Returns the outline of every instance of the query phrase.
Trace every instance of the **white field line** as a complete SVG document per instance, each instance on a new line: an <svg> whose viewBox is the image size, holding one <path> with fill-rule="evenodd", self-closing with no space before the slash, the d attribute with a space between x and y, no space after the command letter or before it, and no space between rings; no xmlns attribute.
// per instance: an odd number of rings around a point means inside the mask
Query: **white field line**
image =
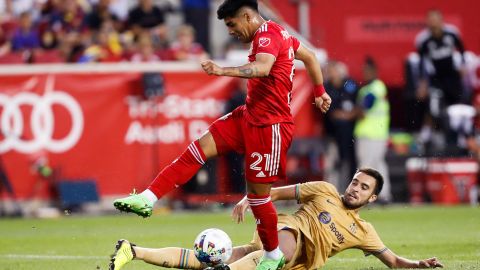
<svg viewBox="0 0 480 270"><path fill-rule="evenodd" d="M27 260L34 259L55 260L77 260L102 259L106 259L109 257L107 256L93 256L71 255L50 255L28 254L0 254L0 258L11 259L23 259Z"/></svg>

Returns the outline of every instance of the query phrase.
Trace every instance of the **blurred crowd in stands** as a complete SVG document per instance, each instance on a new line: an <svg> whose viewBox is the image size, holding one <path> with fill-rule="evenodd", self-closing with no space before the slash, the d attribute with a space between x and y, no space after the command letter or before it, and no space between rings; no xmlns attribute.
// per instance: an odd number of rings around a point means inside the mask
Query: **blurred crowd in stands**
<svg viewBox="0 0 480 270"><path fill-rule="evenodd" d="M6 0L0 2L0 63L58 63L117 62L121 61L148 62L171 60L200 60L208 57L209 44L208 40L209 14L209 0L184 0L175 5L168 1L140 0L136 1L122 0ZM176 13L183 17L183 24L171 30L166 23L166 16L170 13Z"/></svg>

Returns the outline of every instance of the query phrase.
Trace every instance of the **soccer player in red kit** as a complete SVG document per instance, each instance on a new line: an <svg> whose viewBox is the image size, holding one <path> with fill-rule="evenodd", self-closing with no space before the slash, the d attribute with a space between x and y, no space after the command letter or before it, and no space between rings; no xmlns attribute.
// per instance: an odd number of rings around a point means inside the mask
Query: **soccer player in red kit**
<svg viewBox="0 0 480 270"><path fill-rule="evenodd" d="M249 204L256 219L258 233L266 252L256 269L274 270L283 267L285 259L278 246L277 223L276 209L270 199L271 186L277 180L286 178L285 168L287 151L291 143L294 127L293 120L290 109L291 94L294 74L294 59L302 60L314 85L315 104L323 113L329 109L331 100L323 87L323 79L319 63L314 53L302 45L281 26L274 22L264 20L258 12L257 0L225 0L217 11L218 19L224 20L230 34L245 43L251 43L251 48L247 64L237 67L221 67L210 60L202 62L202 67L208 75L240 77L248 79L246 104L239 107L214 122L203 136L189 145L186 151L171 164L162 170L147 189L140 194L134 194L126 198L116 200L113 205L120 210L130 212L146 217L151 215L153 205L158 199L177 187L187 182L201 167L207 159L233 150L245 154L247 196Z"/></svg>

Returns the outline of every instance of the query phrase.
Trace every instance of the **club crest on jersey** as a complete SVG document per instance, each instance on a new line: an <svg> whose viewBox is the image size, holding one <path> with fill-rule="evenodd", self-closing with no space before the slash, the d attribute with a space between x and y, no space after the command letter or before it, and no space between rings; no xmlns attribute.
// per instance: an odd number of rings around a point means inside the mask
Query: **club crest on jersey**
<svg viewBox="0 0 480 270"><path fill-rule="evenodd" d="M326 224L330 223L331 219L331 216L329 212L324 211L322 212L318 215L318 217L319 221L324 224Z"/></svg>
<svg viewBox="0 0 480 270"><path fill-rule="evenodd" d="M259 40L259 46L264 47L266 47L270 45L271 41L271 39L266 37L260 37Z"/></svg>

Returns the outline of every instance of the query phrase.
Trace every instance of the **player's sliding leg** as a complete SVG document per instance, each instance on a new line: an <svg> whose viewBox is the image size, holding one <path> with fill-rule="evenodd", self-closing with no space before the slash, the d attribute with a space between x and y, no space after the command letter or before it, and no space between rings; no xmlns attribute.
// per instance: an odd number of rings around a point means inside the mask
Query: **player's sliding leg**
<svg viewBox="0 0 480 270"><path fill-rule="evenodd" d="M271 184L260 184L248 182L247 187L249 191L247 197L252 212L256 220L258 233L263 245L265 252L256 268L262 270L273 270L280 269L285 263L285 258L279 247L279 244L277 228L277 223L278 219L276 209L272 202L269 194L270 192ZM256 195L252 193L258 193L267 195Z"/></svg>
<svg viewBox="0 0 480 270"><path fill-rule="evenodd" d="M133 260L142 260L147 263L167 268L188 269L204 269L205 265L198 261L193 250L175 247L160 248L156 249L139 247L123 239L118 241L114 255L113 255L109 266L109 270L119 270L126 264ZM227 263L231 263L238 259L242 258L250 252L254 251L253 245L246 245L244 246L234 247L231 258ZM228 269L228 266L222 266L225 267L217 270ZM248 269L253 269L254 265Z"/></svg>
<svg viewBox="0 0 480 270"><path fill-rule="evenodd" d="M138 260L142 260L147 263L167 268L188 269L203 269L205 266L196 258L193 250L183 248L171 247L155 249L138 247L133 247L137 255L136 258Z"/></svg>
<svg viewBox="0 0 480 270"><path fill-rule="evenodd" d="M208 131L204 136L190 144L184 152L175 160L161 171L146 190L139 194L132 194L128 197L115 200L113 205L118 209L127 212L131 212L144 217L151 216L154 203L159 199L177 187L185 183L194 176L197 171L201 168L207 159L217 155L215 143L211 134Z"/></svg>
<svg viewBox="0 0 480 270"><path fill-rule="evenodd" d="M113 255L109 266L109 270L120 270L125 265L134 259L137 260L142 260L147 263L168 268L189 269L203 269L204 267L196 258L192 250L181 248L171 247L156 249L138 247L123 239L118 241L114 255Z"/></svg>

